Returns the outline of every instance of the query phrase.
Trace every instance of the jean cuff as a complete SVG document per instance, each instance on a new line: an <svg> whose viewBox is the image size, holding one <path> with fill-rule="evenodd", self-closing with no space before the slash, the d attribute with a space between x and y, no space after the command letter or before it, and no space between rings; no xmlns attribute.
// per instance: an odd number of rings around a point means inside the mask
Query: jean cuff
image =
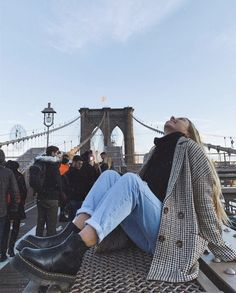
<svg viewBox="0 0 236 293"><path fill-rule="evenodd" d="M90 218L84 222L86 223L84 224L88 224L89 225L96 230L99 240L98 243L100 243L104 238L104 234L102 229L100 225L95 221L91 218Z"/></svg>
<svg viewBox="0 0 236 293"><path fill-rule="evenodd" d="M90 215L91 217L94 211L90 209L85 207L82 207L76 211L76 216L77 216L82 213L85 213Z"/></svg>

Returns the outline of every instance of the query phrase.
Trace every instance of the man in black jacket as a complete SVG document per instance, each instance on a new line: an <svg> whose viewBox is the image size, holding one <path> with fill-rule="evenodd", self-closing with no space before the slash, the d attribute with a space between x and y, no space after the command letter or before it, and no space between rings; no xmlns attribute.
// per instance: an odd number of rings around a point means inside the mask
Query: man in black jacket
<svg viewBox="0 0 236 293"><path fill-rule="evenodd" d="M75 154L72 161L72 165L69 170L69 171L65 173L64 177L66 184L66 193L69 199L69 203L68 207L69 213L69 220L71 221L74 219L76 212L81 206L84 200L97 178L97 174L95 169L81 156Z"/></svg>
<svg viewBox="0 0 236 293"><path fill-rule="evenodd" d="M42 191L37 193L37 201L38 215L36 231L36 235L42 237L44 233L44 227L46 223L46 232L47 230L46 236L51 236L56 234L56 226L57 220L58 204L60 197L62 193L62 186L60 172L59 173L60 153L59 148L55 146L49 146L46 150L46 156L38 156L35 160L41 162L46 165L46 170L45 179L43 185Z"/></svg>
<svg viewBox="0 0 236 293"><path fill-rule="evenodd" d="M10 169L4 167L5 157L4 151L0 149L0 243L2 248L3 232L3 231L7 217L8 201L11 202L11 213L17 212L18 208L17 195L18 197L19 192L17 184L17 182L13 173ZM1 248L1 253L0 262L4 261L8 258L7 257L5 253L2 253L2 249Z"/></svg>
<svg viewBox="0 0 236 293"><path fill-rule="evenodd" d="M82 174L81 169L83 165L83 161L80 155L75 155L72 160L72 163L68 171L64 174L63 179L63 188L68 198L68 204L67 206L69 214L69 221L73 220L77 210L81 207L83 201L86 195L83 190L84 180L85 179L83 175Z"/></svg>

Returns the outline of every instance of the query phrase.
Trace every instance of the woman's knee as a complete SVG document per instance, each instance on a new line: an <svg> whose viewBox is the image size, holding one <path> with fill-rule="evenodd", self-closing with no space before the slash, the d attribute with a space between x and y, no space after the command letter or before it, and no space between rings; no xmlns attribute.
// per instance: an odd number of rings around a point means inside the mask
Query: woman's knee
<svg viewBox="0 0 236 293"><path fill-rule="evenodd" d="M113 174L119 175L119 173L117 171L113 170L104 170L106 171L102 172L102 175L108 175L112 174L115 175Z"/></svg>
<svg viewBox="0 0 236 293"><path fill-rule="evenodd" d="M132 183L137 182L138 178L139 177L135 174L131 172L129 172L125 173L121 178L123 179L121 180L128 183Z"/></svg>
<svg viewBox="0 0 236 293"><path fill-rule="evenodd" d="M107 170L103 172L102 173L100 176L101 177L115 178L119 178L120 176L120 175L117 171L113 170Z"/></svg>

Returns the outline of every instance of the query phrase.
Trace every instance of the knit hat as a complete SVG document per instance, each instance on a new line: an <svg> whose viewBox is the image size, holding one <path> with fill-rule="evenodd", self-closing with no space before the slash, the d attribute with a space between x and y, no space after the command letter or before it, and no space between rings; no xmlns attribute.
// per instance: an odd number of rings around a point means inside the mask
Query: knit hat
<svg viewBox="0 0 236 293"><path fill-rule="evenodd" d="M1 148L0 151L0 164L4 163L5 159L5 154L3 150Z"/></svg>

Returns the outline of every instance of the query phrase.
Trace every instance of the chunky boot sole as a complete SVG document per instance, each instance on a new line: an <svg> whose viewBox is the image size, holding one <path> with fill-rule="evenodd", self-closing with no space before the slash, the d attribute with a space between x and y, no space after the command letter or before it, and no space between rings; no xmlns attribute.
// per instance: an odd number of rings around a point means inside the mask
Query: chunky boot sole
<svg viewBox="0 0 236 293"><path fill-rule="evenodd" d="M64 291L68 290L71 285L75 282L76 276L77 275L71 275L56 273L47 272L37 267L24 258L19 254L17 254L10 262L13 267L18 271L24 275L31 280L39 284L44 286L51 285L59 285L63 292Z"/></svg>
<svg viewBox="0 0 236 293"><path fill-rule="evenodd" d="M23 239L16 245L15 249L16 247L16 250L20 251L24 248L26 247L35 249L39 249L40 247L33 243L27 240Z"/></svg>

